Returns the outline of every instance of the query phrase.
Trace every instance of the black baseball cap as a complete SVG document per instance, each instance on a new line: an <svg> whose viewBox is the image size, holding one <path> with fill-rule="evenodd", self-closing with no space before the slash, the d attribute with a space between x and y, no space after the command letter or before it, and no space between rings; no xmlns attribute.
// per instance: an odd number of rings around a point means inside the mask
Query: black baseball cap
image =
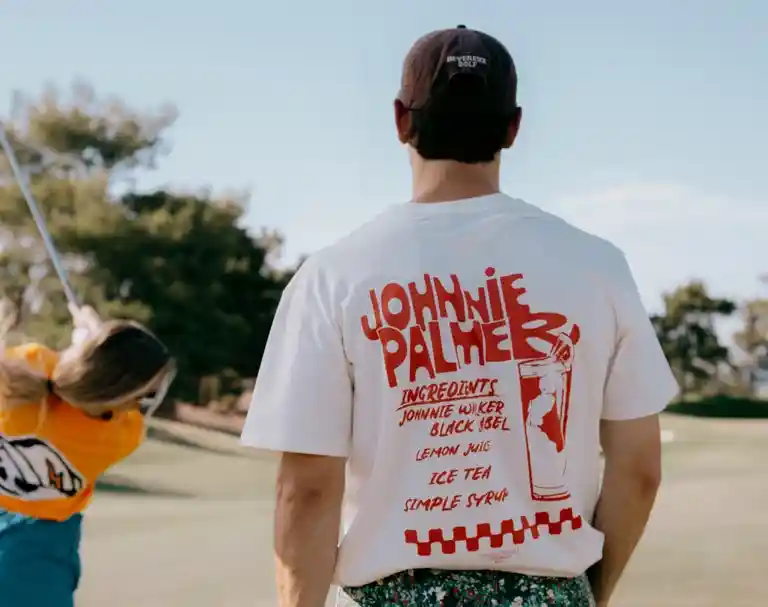
<svg viewBox="0 0 768 607"><path fill-rule="evenodd" d="M513 59L502 43L488 34L459 25L455 28L434 31L417 40L406 57L403 69L399 99L408 110L426 109L433 103L451 94L451 82L457 75L472 76L482 80L483 110L511 117L517 110L517 74Z"/></svg>

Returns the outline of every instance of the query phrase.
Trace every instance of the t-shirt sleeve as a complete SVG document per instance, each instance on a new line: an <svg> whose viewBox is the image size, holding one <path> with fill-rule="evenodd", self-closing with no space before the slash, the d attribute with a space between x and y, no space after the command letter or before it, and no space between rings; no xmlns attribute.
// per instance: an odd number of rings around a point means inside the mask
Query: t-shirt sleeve
<svg viewBox="0 0 768 607"><path fill-rule="evenodd" d="M311 259L303 264L284 292L275 316L263 357L241 439L244 445L267 450L343 457L348 456L351 440L352 404L353 396L350 368L343 345L339 320L339 306L334 302L332 290L321 269Z"/></svg>
<svg viewBox="0 0 768 607"><path fill-rule="evenodd" d="M649 316L641 300L636 284L626 260L622 254L621 259L622 265L615 284L614 301L616 320L616 340L613 356L609 366L604 395L602 418L615 421L636 419L662 412L679 391L679 387L664 354Z"/></svg>

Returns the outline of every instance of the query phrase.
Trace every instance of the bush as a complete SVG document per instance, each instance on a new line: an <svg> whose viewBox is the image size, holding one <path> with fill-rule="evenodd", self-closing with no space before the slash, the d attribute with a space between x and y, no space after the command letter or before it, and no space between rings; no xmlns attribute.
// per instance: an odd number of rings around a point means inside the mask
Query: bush
<svg viewBox="0 0 768 607"><path fill-rule="evenodd" d="M768 401L748 398L723 395L717 395L699 399L673 403L668 406L666 411L670 413L700 417L724 418L759 419L768 419Z"/></svg>

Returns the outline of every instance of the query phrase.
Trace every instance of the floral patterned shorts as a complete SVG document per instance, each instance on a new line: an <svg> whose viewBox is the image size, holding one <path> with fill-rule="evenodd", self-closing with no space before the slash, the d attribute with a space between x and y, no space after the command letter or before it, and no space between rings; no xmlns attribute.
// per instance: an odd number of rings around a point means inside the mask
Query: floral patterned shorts
<svg viewBox="0 0 768 607"><path fill-rule="evenodd" d="M540 577L494 571L457 571L423 569L405 571L376 582L359 587L345 588L339 594L338 607L476 607L489 606L500 607L594 607L595 603L586 576L571 578Z"/></svg>

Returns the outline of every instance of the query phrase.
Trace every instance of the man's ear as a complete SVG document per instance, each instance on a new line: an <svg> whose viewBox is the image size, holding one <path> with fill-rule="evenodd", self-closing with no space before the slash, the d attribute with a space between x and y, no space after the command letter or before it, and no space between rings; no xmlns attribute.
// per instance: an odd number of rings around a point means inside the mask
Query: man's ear
<svg viewBox="0 0 768 607"><path fill-rule="evenodd" d="M411 113L398 98L394 102L395 125L400 143L405 144L410 143L411 121Z"/></svg>
<svg viewBox="0 0 768 607"><path fill-rule="evenodd" d="M515 141L520 129L523 111L521 107L517 107L514 115L509 124L504 145L505 149L511 148Z"/></svg>

